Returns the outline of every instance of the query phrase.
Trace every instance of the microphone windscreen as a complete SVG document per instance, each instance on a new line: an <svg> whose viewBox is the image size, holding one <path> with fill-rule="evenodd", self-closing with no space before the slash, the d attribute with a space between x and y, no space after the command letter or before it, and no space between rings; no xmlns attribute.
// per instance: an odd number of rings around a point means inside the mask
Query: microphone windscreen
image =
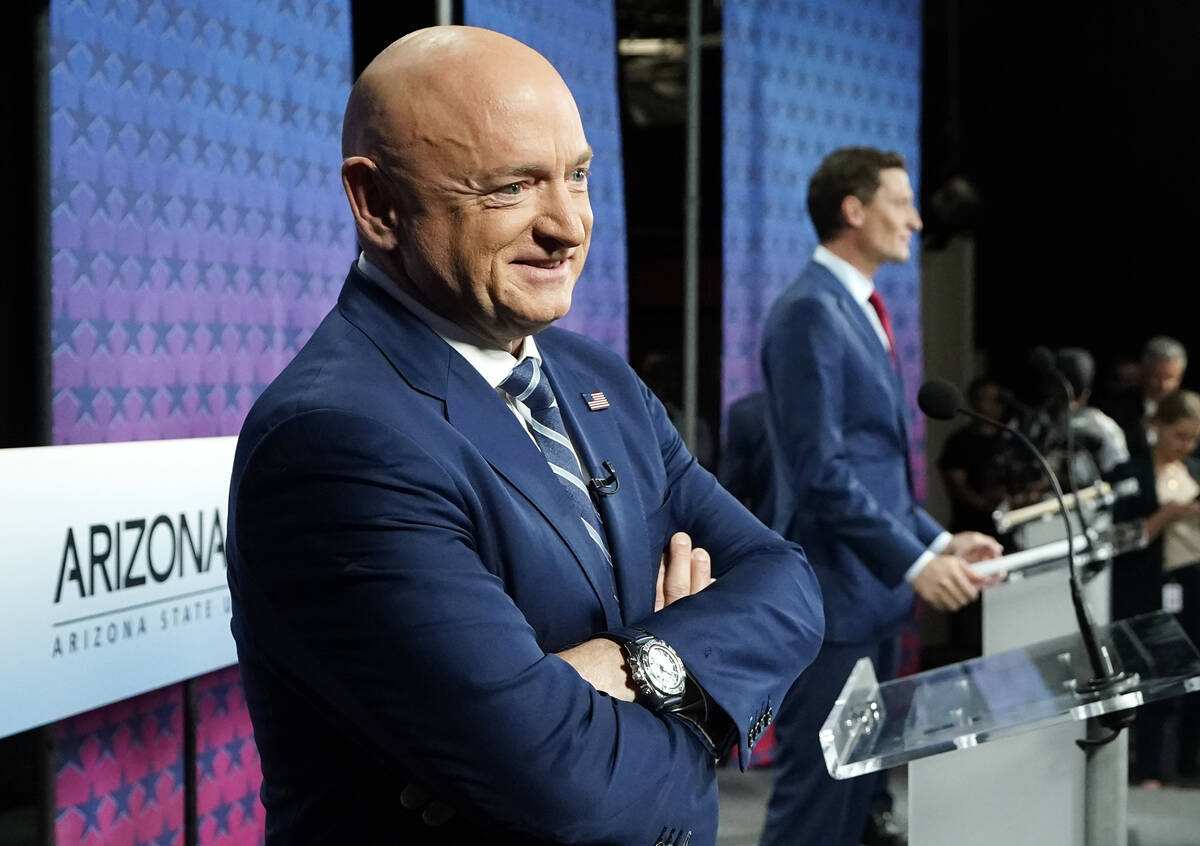
<svg viewBox="0 0 1200 846"><path fill-rule="evenodd" d="M919 407L924 414L931 418L941 420L951 420L962 405L962 395L956 387L948 382L938 379L932 379L923 384L918 392L917 398Z"/></svg>
<svg viewBox="0 0 1200 846"><path fill-rule="evenodd" d="M1053 374L1057 369L1057 367L1054 354L1045 346L1037 346L1031 352L1029 358L1029 363L1033 370L1041 374Z"/></svg>

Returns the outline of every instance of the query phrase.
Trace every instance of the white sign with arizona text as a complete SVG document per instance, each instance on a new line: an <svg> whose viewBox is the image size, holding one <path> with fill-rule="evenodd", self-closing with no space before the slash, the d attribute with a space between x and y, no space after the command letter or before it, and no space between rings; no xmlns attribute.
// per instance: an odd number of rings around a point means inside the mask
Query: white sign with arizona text
<svg viewBox="0 0 1200 846"><path fill-rule="evenodd" d="M228 487L236 438L226 437L0 450L0 701L0 737L37 726L236 663L225 557Z"/></svg>

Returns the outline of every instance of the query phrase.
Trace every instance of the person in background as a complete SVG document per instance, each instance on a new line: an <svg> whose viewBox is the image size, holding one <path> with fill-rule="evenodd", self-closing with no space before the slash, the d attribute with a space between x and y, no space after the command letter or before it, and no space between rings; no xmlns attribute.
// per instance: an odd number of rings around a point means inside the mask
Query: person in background
<svg viewBox="0 0 1200 846"><path fill-rule="evenodd" d="M983 421L973 419L946 438L938 463L951 504L950 531L967 531L992 532L994 528L992 513L1005 500L1006 493L1002 468L997 463L1003 449L1000 429ZM972 410L995 419L1004 420L1007 414L1000 384L989 378L979 376L968 385L967 397Z"/></svg>
<svg viewBox="0 0 1200 846"><path fill-rule="evenodd" d="M1114 506L1115 521L1143 520L1147 547L1121 555L1113 562L1112 617L1117 620L1161 609L1177 614L1183 627L1194 643L1200 642L1200 513L1200 462L1192 454L1200 441L1200 395L1184 389L1162 396L1148 422L1154 431L1150 451L1138 454L1112 472L1112 479L1135 478L1140 484L1139 494L1119 499ZM1144 707L1135 725L1130 773L1133 781L1153 788L1182 775L1195 775L1198 746L1198 693Z"/></svg>
<svg viewBox="0 0 1200 846"><path fill-rule="evenodd" d="M1095 365L1091 354L1082 348L1069 347L1058 350L1056 357L1058 369L1070 384L1075 398L1069 410L1069 419L1075 450L1071 471L1075 486L1081 487L1094 483L1130 459L1124 431L1113 419L1096 407L1089 405L1095 373Z"/></svg>
<svg viewBox="0 0 1200 846"><path fill-rule="evenodd" d="M769 524L771 517L770 509L774 500L771 451L766 422L767 405L765 392L758 391L741 398L729 407L725 429L725 444L719 464L718 477L724 487L765 523Z"/></svg>
<svg viewBox="0 0 1200 846"><path fill-rule="evenodd" d="M997 541L976 531L951 535L929 516L915 499L909 459L908 412L888 311L872 280L884 263L909 261L911 239L922 225L902 156L868 147L847 147L828 154L811 177L807 205L819 242L810 262L772 306L764 330L762 361L774 471L775 497L772 524L785 538L800 543L817 573L825 599L826 635L820 654L781 704L776 724L778 760L762 843L768 846L857 846L865 834L876 843L902 842L890 821L882 773L838 782L828 774L817 736L855 662L869 656L881 682L896 672L899 628L909 615L916 594L938 609L953 610L975 600L984 581L968 564L1001 553Z"/></svg>
<svg viewBox="0 0 1200 846"><path fill-rule="evenodd" d="M638 374L666 409L670 422L678 428L682 425L684 416L683 399L682 365L679 355L674 352L651 351L645 355L636 369ZM695 443L690 445L691 453L703 467L710 470L714 468L716 452L712 427L704 417L698 415L695 422Z"/></svg>
<svg viewBox="0 0 1200 846"><path fill-rule="evenodd" d="M1164 396L1180 387L1187 365L1187 353L1183 344L1171 337L1157 335L1146 343L1141 357L1138 386L1115 394L1108 400L1104 410L1123 430L1129 452L1135 454L1147 451L1152 445L1155 430L1149 423L1159 402Z"/></svg>
<svg viewBox="0 0 1200 846"><path fill-rule="evenodd" d="M947 437L937 464L951 504L950 532L974 531L994 533L993 512L1007 497L1006 474L1003 459L1007 445L1001 430L983 421L973 419ZM973 602L949 613L949 645L956 661L982 655L982 611L980 603ZM1009 416L1003 390L997 382L987 377L978 377L968 385L967 398L972 410L1003 421Z"/></svg>

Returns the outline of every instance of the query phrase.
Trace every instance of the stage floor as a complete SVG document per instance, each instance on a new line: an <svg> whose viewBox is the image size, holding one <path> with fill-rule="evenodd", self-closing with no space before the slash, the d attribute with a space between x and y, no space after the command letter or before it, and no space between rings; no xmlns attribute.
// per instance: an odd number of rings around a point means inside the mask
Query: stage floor
<svg viewBox="0 0 1200 846"><path fill-rule="evenodd" d="M1153 790L1130 787L1128 813L1130 832L1128 846L1200 846L1200 781L1192 781L1185 787L1170 787ZM770 794L772 774L769 770L753 770L742 774L735 769L724 768L718 773L721 807L718 846L756 846L763 826L766 803ZM896 805L896 818L903 823L906 806L907 784L905 767L891 770L889 782Z"/></svg>

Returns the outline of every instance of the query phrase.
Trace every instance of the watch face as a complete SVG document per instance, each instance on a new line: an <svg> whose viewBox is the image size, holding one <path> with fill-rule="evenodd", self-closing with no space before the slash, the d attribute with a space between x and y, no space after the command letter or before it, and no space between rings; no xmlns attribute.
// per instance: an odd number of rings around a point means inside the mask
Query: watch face
<svg viewBox="0 0 1200 846"><path fill-rule="evenodd" d="M662 693L668 695L676 695L683 692L685 684L685 674L681 659L665 644L659 642L649 644L642 653L642 662L647 680Z"/></svg>

